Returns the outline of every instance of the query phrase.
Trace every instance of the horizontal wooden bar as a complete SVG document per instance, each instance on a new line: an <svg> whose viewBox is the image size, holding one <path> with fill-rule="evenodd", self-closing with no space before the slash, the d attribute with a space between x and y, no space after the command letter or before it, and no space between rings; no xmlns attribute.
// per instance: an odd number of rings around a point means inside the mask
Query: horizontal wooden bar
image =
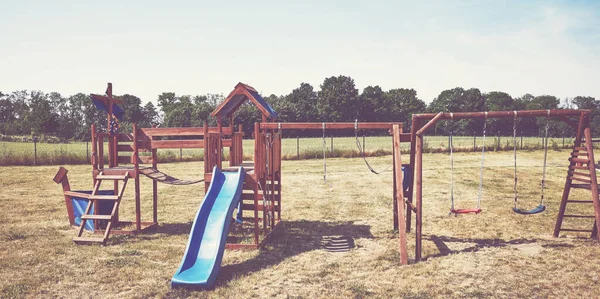
<svg viewBox="0 0 600 299"><path fill-rule="evenodd" d="M173 128L141 128L142 133L149 137L168 136L204 136L204 127L175 127ZM223 127L221 132L227 135L231 135L232 131L230 127ZM209 130L210 133L218 133L218 127L210 127Z"/></svg>
<svg viewBox="0 0 600 299"><path fill-rule="evenodd" d="M252 204L243 204L242 207L243 210L248 210L253 211L254 209L254 205ZM258 207L258 211L263 211L264 209L262 204L259 204ZM275 211L278 212L279 210L279 208L276 204L275 206ZM269 208L268 206L267 208Z"/></svg>
<svg viewBox="0 0 600 299"><path fill-rule="evenodd" d="M591 200L568 200L569 203L578 203L582 204L587 203L593 203L593 201Z"/></svg>
<svg viewBox="0 0 600 299"><path fill-rule="evenodd" d="M569 158L569 162L570 161L577 163L587 164L591 161L589 159L573 158Z"/></svg>
<svg viewBox="0 0 600 299"><path fill-rule="evenodd" d="M591 182L591 180L584 179L576 177L570 176L568 176L567 179L570 179L576 181L585 183L590 184Z"/></svg>
<svg viewBox="0 0 600 299"><path fill-rule="evenodd" d="M581 116L590 114L592 110L586 109L553 109L549 110L526 110L517 111L517 118L526 117L544 117L548 116L552 117L573 116ZM466 119L486 118L485 112L452 112L452 120ZM515 118L515 111L487 111L487 118ZM414 114L413 119L433 119L438 113L425 113L423 114ZM450 112L443 112L441 119L451 119Z"/></svg>
<svg viewBox="0 0 600 299"><path fill-rule="evenodd" d="M268 122L270 123L260 123L260 129L318 129L323 130L323 124L325 125L325 129L355 129L355 122L327 122L323 123L315 122L300 122L278 123ZM398 124L401 128L403 123L396 122L357 122L357 129L392 129L393 125Z"/></svg>
<svg viewBox="0 0 600 299"><path fill-rule="evenodd" d="M587 177L588 177L589 179L590 175L589 173L584 173L573 171L569 171L568 174L573 175L575 175Z"/></svg>
<svg viewBox="0 0 600 299"><path fill-rule="evenodd" d="M151 149L168 149L189 148L204 148L205 144L204 140L196 139L191 140L151 140Z"/></svg>
<svg viewBox="0 0 600 299"><path fill-rule="evenodd" d="M90 195L90 194L83 193L72 191L63 191L64 195L73 197L82 198L88 199Z"/></svg>

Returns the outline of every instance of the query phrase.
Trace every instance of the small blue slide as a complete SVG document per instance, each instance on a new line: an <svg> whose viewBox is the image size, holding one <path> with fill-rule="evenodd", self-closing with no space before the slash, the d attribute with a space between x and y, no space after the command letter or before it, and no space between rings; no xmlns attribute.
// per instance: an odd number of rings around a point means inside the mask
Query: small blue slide
<svg viewBox="0 0 600 299"><path fill-rule="evenodd" d="M213 173L211 184L197 213L193 223L185 252L179 268L171 280L171 287L184 286L194 288L211 288L215 283L220 268L233 211L240 201L242 192L245 172L242 167L236 172L222 172L215 166Z"/></svg>

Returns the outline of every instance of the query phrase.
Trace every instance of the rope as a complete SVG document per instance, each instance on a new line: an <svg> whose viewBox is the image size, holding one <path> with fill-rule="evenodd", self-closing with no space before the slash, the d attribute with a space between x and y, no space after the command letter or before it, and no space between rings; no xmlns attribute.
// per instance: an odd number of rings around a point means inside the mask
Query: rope
<svg viewBox="0 0 600 299"><path fill-rule="evenodd" d="M384 169L380 171L376 171L370 164L366 158L366 156L363 150L362 151L362 146L359 140L358 135L358 120L355 120L354 128L355 130L355 136L356 144L360 153L362 158L370 171L375 174L380 174L390 169L393 165L390 165Z"/></svg>
<svg viewBox="0 0 600 299"><path fill-rule="evenodd" d="M327 182L327 176L326 157L326 141L325 130L326 126L324 121L322 124L323 138L323 161L324 173L323 177L324 183L325 185Z"/></svg>
<svg viewBox="0 0 600 299"><path fill-rule="evenodd" d="M547 163L548 141L548 136L550 120L549 118L550 116L550 110L547 110L547 114L545 130L544 151L543 171L541 185L541 194L540 205L544 205L544 192L546 180L546 169Z"/></svg>
<svg viewBox="0 0 600 299"><path fill-rule="evenodd" d="M450 185L451 187L450 197L451 201L451 210L454 210L454 186L453 175L454 167L453 146L453 126L454 124L453 113L450 113L451 121L450 131L449 142L450 155L451 169Z"/></svg>
<svg viewBox="0 0 600 299"><path fill-rule="evenodd" d="M483 129L483 139L482 154L480 170L479 192L478 194L477 207L479 210L481 201L483 189L483 178L484 166L485 142L486 134L487 120L488 112L485 112L484 126Z"/></svg>

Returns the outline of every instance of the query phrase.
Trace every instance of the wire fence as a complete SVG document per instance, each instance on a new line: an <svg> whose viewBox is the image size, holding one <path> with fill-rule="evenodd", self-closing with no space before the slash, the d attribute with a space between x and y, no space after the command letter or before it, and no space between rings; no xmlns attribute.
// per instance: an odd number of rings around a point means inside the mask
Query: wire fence
<svg viewBox="0 0 600 299"><path fill-rule="evenodd" d="M286 137L282 139L282 158L287 160L298 159L322 158L324 147L328 157L359 157L362 151L368 156L390 155L392 151L392 136L359 136L358 140L354 137L341 137L327 136L323 138ZM54 143L41 143L34 140L27 142L0 142L0 166L17 165L44 165L83 164L90 163L92 151L90 142ZM201 161L204 155L202 149L172 149L172 150L158 150L159 162L172 162ZM483 140L482 136L453 136L453 143L454 151L476 151L481 149ZM424 136L424 152L448 152L449 136ZM515 143L512 136L487 136L485 140L486 150L512 150ZM516 140L517 150L530 150L543 149L544 137L527 137L519 136ZM548 139L548 147L555 150L572 148L574 138L566 137L554 137ZM254 149L254 139L244 139L244 160L251 160ZM404 154L409 152L409 143L401 143L401 150ZM228 151L227 148L224 152L224 158L228 160ZM107 144L105 143L104 153L108 152Z"/></svg>

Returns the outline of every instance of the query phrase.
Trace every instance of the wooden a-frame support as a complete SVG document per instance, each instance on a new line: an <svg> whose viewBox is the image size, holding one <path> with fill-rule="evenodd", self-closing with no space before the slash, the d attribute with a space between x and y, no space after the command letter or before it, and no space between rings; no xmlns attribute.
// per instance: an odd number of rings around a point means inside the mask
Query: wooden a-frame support
<svg viewBox="0 0 600 299"><path fill-rule="evenodd" d="M409 189L406 213L406 232L410 232L412 223L410 214L415 213L416 234L415 239L415 261L420 261L422 257L423 191L423 179L422 175L423 161L423 137L427 130L434 126L437 121L451 118L455 120L464 119L474 119L526 117L549 117L563 121L572 127L577 131L564 191L554 233L557 237L560 231L591 232L591 237L598 240L598 232L600 228L600 202L598 192L598 184L596 174L593 150L593 141L591 135L589 119L591 110L569 110L555 109L550 110L499 111L481 112L460 112L454 113L442 112L435 114L415 114L412 119L410 161L410 170L414 179ZM593 230L569 229L561 228L563 217L584 218L591 218L595 219ZM579 203L593 203L595 212L593 216L565 214L566 206L568 202ZM591 190L591 200L568 200L570 188L578 188ZM573 184L573 180L582 181L587 184ZM580 121L576 122L569 117L578 117ZM586 157L580 158L580 153L584 153ZM586 170L584 174L575 170ZM583 139L585 146L581 145Z"/></svg>

